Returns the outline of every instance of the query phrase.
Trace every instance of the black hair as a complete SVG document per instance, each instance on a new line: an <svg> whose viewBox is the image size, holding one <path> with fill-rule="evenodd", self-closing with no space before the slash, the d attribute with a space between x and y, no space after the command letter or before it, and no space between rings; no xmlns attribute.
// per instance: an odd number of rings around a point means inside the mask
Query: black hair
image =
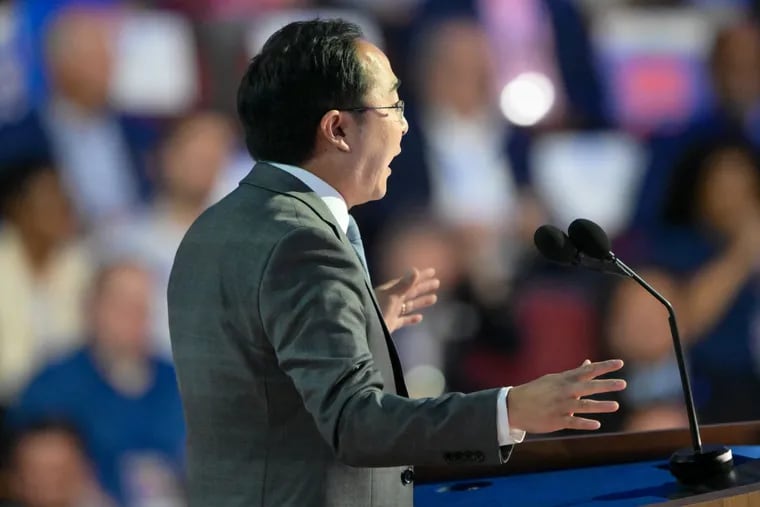
<svg viewBox="0 0 760 507"><path fill-rule="evenodd" d="M30 182L40 173L55 170L52 161L44 157L30 157L32 156L10 161L8 161L0 165L0 215L5 215L12 202L25 194Z"/></svg>
<svg viewBox="0 0 760 507"><path fill-rule="evenodd" d="M67 419L60 417L39 417L9 432L6 447L2 452L5 463L12 464L22 443L31 438L51 433L60 434L66 436L83 455L87 454L86 444L81 430L74 423Z"/></svg>
<svg viewBox="0 0 760 507"><path fill-rule="evenodd" d="M716 155L726 151L738 151L745 155L756 169L760 168L760 158L757 152L750 142L741 135L737 134L731 134L709 140L702 140L692 143L674 167L670 177L662 208L662 217L665 223L672 225L681 225L685 226L694 225L698 220L699 205L697 195L706 173L714 162Z"/></svg>
<svg viewBox="0 0 760 507"><path fill-rule="evenodd" d="M357 25L341 20L317 20L290 23L272 35L264 45L262 51L252 59L240 83L237 98L238 115L244 128L246 145L254 159L299 165L313 155L317 127L323 114L331 109L359 107L369 87L368 80L356 51L356 42L364 36Z"/></svg>

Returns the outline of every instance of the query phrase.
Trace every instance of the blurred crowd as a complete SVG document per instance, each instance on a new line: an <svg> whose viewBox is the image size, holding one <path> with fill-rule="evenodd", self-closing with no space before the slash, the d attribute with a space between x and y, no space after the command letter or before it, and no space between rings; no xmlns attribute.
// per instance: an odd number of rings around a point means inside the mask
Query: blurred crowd
<svg viewBox="0 0 760 507"><path fill-rule="evenodd" d="M584 359L623 358L629 387L620 397L621 413L603 417L604 430L625 432L687 425L665 309L631 280L553 264L538 257L532 234L544 222L564 228L576 217L590 218L603 226L613 240L613 251L672 301L686 349L701 423L760 419L760 54L759 4L742 0L0 0L0 413L2 417L0 500L19 507L184 506L182 478L185 431L169 342L165 292L174 253L187 227L204 209L232 190L254 164L244 148L235 109L236 87L245 65L272 32L292 19L339 16L358 23L369 39L385 50L401 80L409 131L393 164L386 198L352 210L362 231L374 281L400 276L408 266L435 267L442 282L440 300L420 325L402 330L395 336L413 397L515 384L580 364Z"/></svg>

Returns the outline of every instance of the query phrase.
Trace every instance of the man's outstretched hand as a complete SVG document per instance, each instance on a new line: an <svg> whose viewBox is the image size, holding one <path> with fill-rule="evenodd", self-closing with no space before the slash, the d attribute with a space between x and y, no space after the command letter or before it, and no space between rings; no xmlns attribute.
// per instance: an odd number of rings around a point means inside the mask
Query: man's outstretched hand
<svg viewBox="0 0 760 507"><path fill-rule="evenodd" d="M423 317L419 312L420 310L433 305L437 300L436 292L440 285L440 281L435 276L435 270L431 268L420 270L412 267L404 276L387 282L375 288L375 293L388 329L392 332L405 326L416 324L422 321Z"/></svg>
<svg viewBox="0 0 760 507"><path fill-rule="evenodd" d="M546 375L525 384L514 387L509 391L507 400L509 424L512 428L523 430L529 433L547 433L565 429L588 430L596 430L601 426L598 421L578 416L578 414L609 413L617 411L619 407L616 401L601 401L584 398L585 396L624 390L627 383L621 379L598 379L597 377L621 369L624 364L622 360L611 360L593 363L586 360L580 367L560 373Z"/></svg>

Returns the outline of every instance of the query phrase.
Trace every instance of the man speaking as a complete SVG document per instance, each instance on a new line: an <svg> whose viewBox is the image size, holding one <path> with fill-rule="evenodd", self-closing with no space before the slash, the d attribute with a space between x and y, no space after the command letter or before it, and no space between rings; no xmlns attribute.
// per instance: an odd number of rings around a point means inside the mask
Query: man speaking
<svg viewBox="0 0 760 507"><path fill-rule="evenodd" d="M596 429L600 424L581 415L616 411L616 402L591 400L583 396L624 389L624 380L595 378L621 368L622 361L588 362L571 371L545 376L521 386L409 400L390 331L421 318L413 312L434 302L435 279L430 271L417 272L372 291L357 227L348 212L353 206L384 197L392 159L398 154L407 126L396 78L384 53L364 39L357 26L337 19L291 23L273 35L249 65L238 91L238 109L249 151L258 162L238 188L198 218L184 238L175 258L168 293L171 339L188 429L188 494L191 507L412 506L412 465L500 464L527 432L549 432L567 428Z"/></svg>

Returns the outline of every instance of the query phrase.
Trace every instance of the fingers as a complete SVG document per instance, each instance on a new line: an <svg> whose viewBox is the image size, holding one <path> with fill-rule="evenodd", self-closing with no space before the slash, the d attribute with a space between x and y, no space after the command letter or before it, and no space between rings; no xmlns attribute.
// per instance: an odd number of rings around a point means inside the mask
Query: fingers
<svg viewBox="0 0 760 507"><path fill-rule="evenodd" d="M581 397L590 395L621 391L625 389L627 385L626 381L622 379L598 379L579 383L574 389L573 395L577 397Z"/></svg>
<svg viewBox="0 0 760 507"><path fill-rule="evenodd" d="M422 296L412 300L407 299L403 305L403 315L407 315L411 314L416 311L426 308L433 305L437 302L437 296L433 294L433 295Z"/></svg>
<svg viewBox="0 0 760 507"><path fill-rule="evenodd" d="M573 400L571 410L569 411L571 416L578 413L610 413L615 412L619 409L619 405L616 401L585 399L581 399L577 400Z"/></svg>
<svg viewBox="0 0 760 507"><path fill-rule="evenodd" d="M575 400L574 408L568 415L564 417L563 423L564 429L587 430L598 430L602 424L598 421L581 417L577 417L573 414L582 413L595 413L599 414L604 413L611 413L619 410L619 404L614 401L606 401L586 399Z"/></svg>
<svg viewBox="0 0 760 507"><path fill-rule="evenodd" d="M420 314L415 314L413 315L409 315L401 317L400 322L400 327L419 324L423 320L423 316Z"/></svg>
<svg viewBox="0 0 760 507"><path fill-rule="evenodd" d="M412 267L400 278L393 280L395 283L394 291L398 293L404 293L413 289L417 293L421 293L436 289L440 284L439 280L435 277L435 268L428 268L421 271L416 268Z"/></svg>
<svg viewBox="0 0 760 507"><path fill-rule="evenodd" d="M431 280L435 278L435 273L436 273L434 268L428 268L421 270L416 269L418 268L411 268L405 276L408 276L412 272L416 273L416 279L417 283L423 283L427 281Z"/></svg>
<svg viewBox="0 0 760 507"><path fill-rule="evenodd" d="M571 416L567 416L564 422L564 426L566 429L583 430L598 430L601 426L600 422L595 420Z"/></svg>
<svg viewBox="0 0 760 507"><path fill-rule="evenodd" d="M440 280L434 278L435 274L435 268L428 268L420 271L413 267L397 284L395 292L403 295L403 307L402 316L411 316L415 312L434 305L438 299L435 293L440 286Z"/></svg>
<svg viewBox="0 0 760 507"><path fill-rule="evenodd" d="M584 361L582 365L574 370L570 370L568 373L577 380L589 380L602 375L619 370L623 367L624 364L622 360L616 359L593 363Z"/></svg>
<svg viewBox="0 0 760 507"><path fill-rule="evenodd" d="M405 293L408 291L418 283L420 279L420 272L415 268L410 268L410 270L405 273L403 277L399 279L394 292L401 294Z"/></svg>
<svg viewBox="0 0 760 507"><path fill-rule="evenodd" d="M422 282L423 281L434 278L436 272L434 268L430 267L432 268L428 268L421 270L423 271L419 271L419 278Z"/></svg>
<svg viewBox="0 0 760 507"><path fill-rule="evenodd" d="M419 296L435 291L440 287L440 280L436 278L432 279L426 280L419 279L415 285L410 287L405 291L407 299L412 299Z"/></svg>

